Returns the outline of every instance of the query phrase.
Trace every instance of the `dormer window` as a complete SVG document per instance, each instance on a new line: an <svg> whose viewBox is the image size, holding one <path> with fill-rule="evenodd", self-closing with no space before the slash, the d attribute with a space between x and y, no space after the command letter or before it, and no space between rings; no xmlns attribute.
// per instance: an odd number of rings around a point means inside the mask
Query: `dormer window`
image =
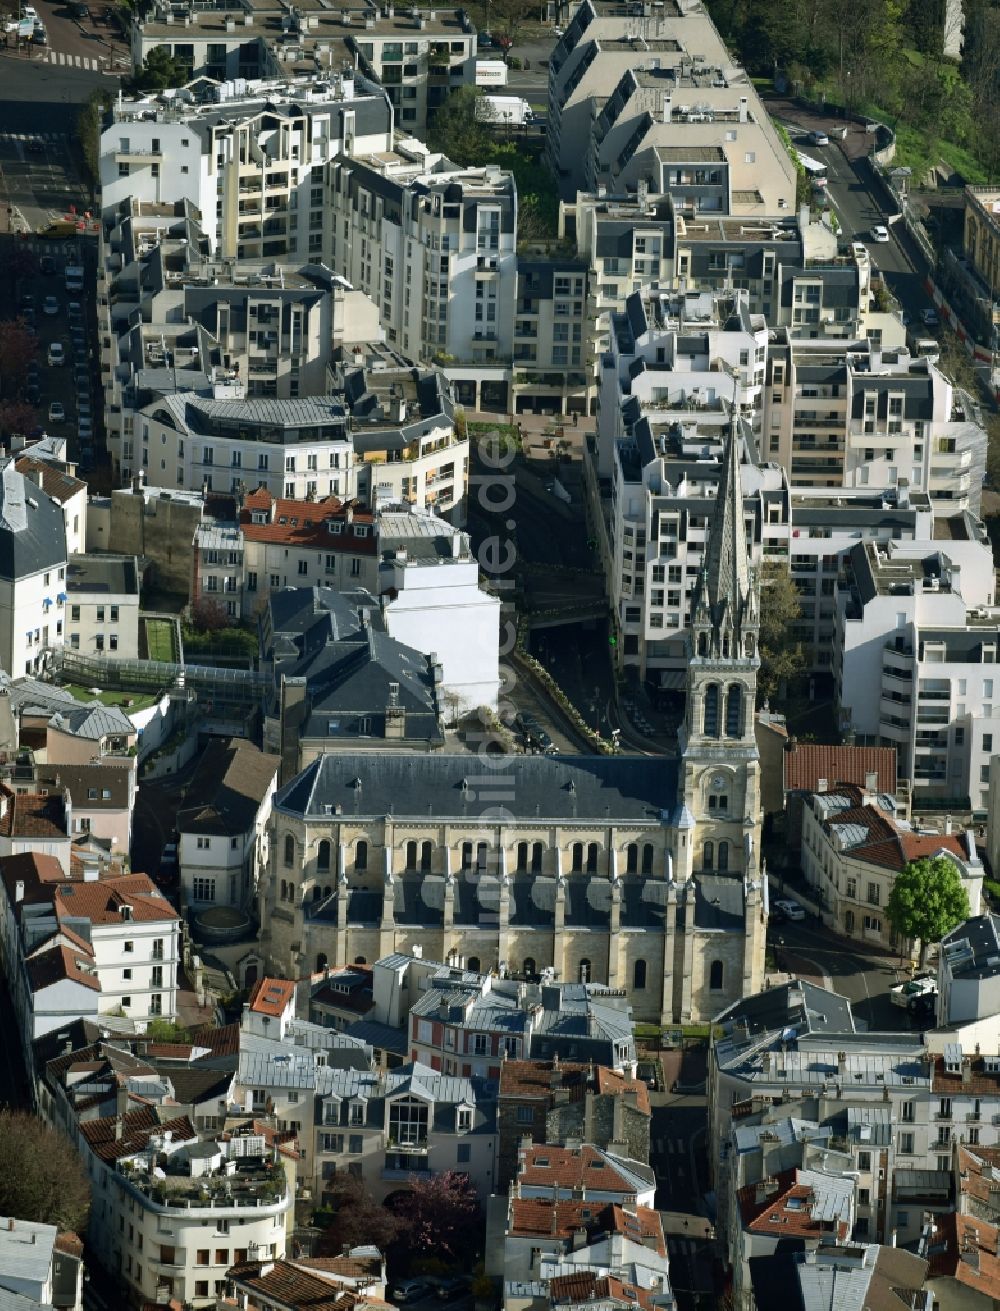
<svg viewBox="0 0 1000 1311"><path fill-rule="evenodd" d="M368 527L364 525L354 525L354 533L357 538L363 538L368 536Z"/></svg>
<svg viewBox="0 0 1000 1311"><path fill-rule="evenodd" d="M343 523L339 520L328 521L328 531L334 535L340 535L343 531Z"/></svg>
<svg viewBox="0 0 1000 1311"><path fill-rule="evenodd" d="M252 515L252 523L264 525L267 521L266 515L262 512L258 511L254 511Z"/></svg>
<svg viewBox="0 0 1000 1311"><path fill-rule="evenodd" d="M352 1101L350 1105L349 1121L352 1126L363 1126L365 1123L365 1107L364 1102Z"/></svg>
<svg viewBox="0 0 1000 1311"><path fill-rule="evenodd" d="M470 1131L472 1127L472 1110L467 1107L458 1107L456 1113L456 1131L460 1133L465 1133Z"/></svg>

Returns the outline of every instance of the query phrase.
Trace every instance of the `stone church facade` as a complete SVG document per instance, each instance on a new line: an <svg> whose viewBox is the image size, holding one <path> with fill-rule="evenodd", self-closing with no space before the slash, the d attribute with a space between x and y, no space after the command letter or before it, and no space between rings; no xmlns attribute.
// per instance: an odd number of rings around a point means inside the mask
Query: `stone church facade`
<svg viewBox="0 0 1000 1311"><path fill-rule="evenodd" d="M277 794L272 815L271 865L261 900L261 949L271 969L296 977L317 969L419 950L427 958L534 977L550 967L561 981L593 980L627 991L636 1020L665 1024L708 1019L739 998L761 989L768 898L759 861L761 795L754 727L758 593L747 559L737 432L730 432L701 575L693 597L686 714L675 756L563 757L393 753L329 753L319 757Z"/></svg>

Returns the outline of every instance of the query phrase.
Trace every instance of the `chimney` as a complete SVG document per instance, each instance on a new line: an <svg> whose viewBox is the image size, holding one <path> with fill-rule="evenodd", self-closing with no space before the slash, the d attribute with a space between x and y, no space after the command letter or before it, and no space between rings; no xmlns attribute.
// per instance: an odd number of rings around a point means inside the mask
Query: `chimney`
<svg viewBox="0 0 1000 1311"><path fill-rule="evenodd" d="M742 123L748 123L748 97L740 97L739 106L739 121Z"/></svg>
<svg viewBox="0 0 1000 1311"><path fill-rule="evenodd" d="M553 1202L551 1214L551 1234L555 1236L558 1229L558 1221L556 1203Z"/></svg>
<svg viewBox="0 0 1000 1311"><path fill-rule="evenodd" d="M23 880L17 880L15 884L15 903L21 903L24 898L25 885Z"/></svg>
<svg viewBox="0 0 1000 1311"><path fill-rule="evenodd" d="M971 1084L972 1076L972 1067L970 1058L963 1059L961 1077L963 1086L967 1086Z"/></svg>
<svg viewBox="0 0 1000 1311"><path fill-rule="evenodd" d="M944 827L944 831L945 835L951 835L953 830L953 822L951 814L945 816Z"/></svg>
<svg viewBox="0 0 1000 1311"><path fill-rule="evenodd" d="M585 1247L587 1242L587 1231L585 1227L581 1226L573 1230L572 1237L572 1251L578 1251Z"/></svg>
<svg viewBox="0 0 1000 1311"><path fill-rule="evenodd" d="M670 124L672 120L672 97L666 94L663 98L663 115L662 120L664 124Z"/></svg>

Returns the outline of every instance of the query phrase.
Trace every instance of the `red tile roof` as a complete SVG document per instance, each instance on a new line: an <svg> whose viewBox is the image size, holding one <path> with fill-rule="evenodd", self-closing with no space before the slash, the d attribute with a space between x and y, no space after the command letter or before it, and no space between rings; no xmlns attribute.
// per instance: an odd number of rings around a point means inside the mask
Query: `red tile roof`
<svg viewBox="0 0 1000 1311"><path fill-rule="evenodd" d="M524 1152L518 1175L518 1183L522 1186L566 1189L582 1187L594 1191L618 1193L624 1196L635 1196L634 1182L624 1176L602 1151L589 1145L574 1148L546 1145L532 1145Z"/></svg>
<svg viewBox="0 0 1000 1311"><path fill-rule="evenodd" d="M995 1223L1000 1220L1000 1193L996 1192L996 1181L993 1171L1000 1170L1000 1147L977 1147L973 1148L959 1147L958 1154L960 1177L960 1188L964 1199L975 1199L975 1209L981 1217Z"/></svg>
<svg viewBox="0 0 1000 1311"><path fill-rule="evenodd" d="M94 971L93 959L82 953L57 943L31 957L25 965L32 992L36 992L63 981L75 982L95 992L101 992L101 985Z"/></svg>
<svg viewBox="0 0 1000 1311"><path fill-rule="evenodd" d="M572 1274L554 1277L549 1284L550 1301L553 1305L582 1304L594 1301L605 1302L609 1300L627 1306L638 1306L648 1310L653 1307L653 1291L634 1284L629 1284L618 1278L606 1276L602 1277L592 1269Z"/></svg>
<svg viewBox="0 0 1000 1311"><path fill-rule="evenodd" d="M152 1134L170 1132L176 1141L190 1141L197 1138L197 1133L186 1115L160 1124L155 1111L151 1106L141 1105L136 1109L128 1110L124 1117L112 1116L81 1123L78 1128L93 1152L104 1162L110 1163L143 1150Z"/></svg>
<svg viewBox="0 0 1000 1311"><path fill-rule="evenodd" d="M994 1307L1000 1299L1000 1260L998 1256L998 1231L996 1226L969 1215L952 1212L935 1217L935 1234L929 1253L929 1279L952 1278L965 1287L993 1300ZM945 1290L940 1290L939 1300L942 1307L948 1306Z"/></svg>
<svg viewBox="0 0 1000 1311"><path fill-rule="evenodd" d="M776 1195L772 1191L765 1200L757 1202L756 1185L750 1185L740 1190L740 1201L746 1228L755 1232L783 1238L798 1237L802 1238L832 1236L837 1242L849 1238L850 1227L844 1220L838 1223L835 1231L813 1214L814 1190L809 1184L792 1181L790 1185L783 1184L788 1173L797 1178L797 1171L793 1170L778 1176L779 1184ZM752 1216L748 1219L745 1203L749 1203Z"/></svg>
<svg viewBox="0 0 1000 1311"><path fill-rule="evenodd" d="M249 1001L250 1010L255 1013L279 1018L294 998L296 984L292 981L278 978L264 977L255 985Z"/></svg>
<svg viewBox="0 0 1000 1311"><path fill-rule="evenodd" d="M520 1060L507 1059L501 1066L499 1092L500 1097L512 1097L520 1099L535 1097L546 1099L551 1097L554 1082L556 1087L568 1089L579 1098L583 1097L590 1066L581 1063Z"/></svg>
<svg viewBox="0 0 1000 1311"><path fill-rule="evenodd" d="M29 477L33 474L41 474L41 485L47 495L62 504L69 500L72 496L81 491L86 492L87 484L46 462L29 455L22 455L15 460L15 468L17 472Z"/></svg>
<svg viewBox="0 0 1000 1311"><path fill-rule="evenodd" d="M16 792L0 784L0 834L9 837L30 837L68 839L64 799L61 791L44 794L35 792Z"/></svg>
<svg viewBox="0 0 1000 1311"><path fill-rule="evenodd" d="M837 789L838 794L854 799L859 803L846 809L830 813L822 822L825 831L850 825L865 832L866 836L846 849L844 854L861 862L900 872L911 861L948 851L962 861L969 859L962 834L919 834L899 826L885 812L874 806L861 804L861 795L858 789L846 785Z"/></svg>
<svg viewBox="0 0 1000 1311"><path fill-rule="evenodd" d="M1000 1072L987 1071L983 1057L971 1056L963 1058L963 1073L950 1073L946 1071L944 1057L938 1054L933 1059L931 1074L931 1088L933 1093L948 1096L967 1094L971 1096L990 1095L995 1097L1000 1091Z"/></svg>
<svg viewBox="0 0 1000 1311"><path fill-rule="evenodd" d="M377 549L372 511L358 503L343 503L333 496L317 501L275 498L265 489L258 489L246 497L240 516L240 530L247 540L331 551L349 551L355 554L375 554ZM253 523L253 511L266 513L267 523ZM332 532L327 526L330 521L342 523L341 533ZM355 526L367 528L365 536L357 536Z"/></svg>
<svg viewBox="0 0 1000 1311"><path fill-rule="evenodd" d="M640 1080L626 1077L617 1071L600 1065L596 1071L597 1091L601 1094L609 1094L614 1096L623 1097L627 1094L634 1094L637 1109L646 1114L651 1114L651 1109L647 1085Z"/></svg>
<svg viewBox="0 0 1000 1311"><path fill-rule="evenodd" d="M821 779L826 779L830 791L838 783L850 783L864 788L869 774L876 774L878 791L895 794L897 783L897 759L895 749L886 747L830 746L814 744L797 744L784 753L785 791L817 791Z"/></svg>
<svg viewBox="0 0 1000 1311"><path fill-rule="evenodd" d="M284 1259L272 1262L248 1261L230 1267L226 1275L239 1290L248 1293L250 1309L259 1306L258 1298L266 1299L270 1303L300 1311L359 1311L368 1306L381 1309L389 1305L381 1299L370 1297L356 1290L337 1286L333 1281L315 1276Z"/></svg>
<svg viewBox="0 0 1000 1311"><path fill-rule="evenodd" d="M548 1237L565 1240L581 1229L586 1229L593 1240L613 1231L666 1256L666 1248L660 1216L654 1209L639 1206L628 1208L613 1204L605 1204L576 1200L556 1201L546 1198L515 1198L511 1199L508 1231L511 1236L526 1238Z"/></svg>
<svg viewBox="0 0 1000 1311"><path fill-rule="evenodd" d="M350 1254L334 1257L310 1257L290 1259L296 1267L312 1270L353 1280L380 1280L383 1272L383 1263L379 1257L371 1256L358 1256Z"/></svg>
<svg viewBox="0 0 1000 1311"><path fill-rule="evenodd" d="M107 925L127 922L128 917L134 922L147 923L178 920L178 914L146 874L132 874L115 878L60 886L55 891L54 901L57 917L69 916L89 919L94 925ZM122 916L123 908L129 908L130 916Z"/></svg>

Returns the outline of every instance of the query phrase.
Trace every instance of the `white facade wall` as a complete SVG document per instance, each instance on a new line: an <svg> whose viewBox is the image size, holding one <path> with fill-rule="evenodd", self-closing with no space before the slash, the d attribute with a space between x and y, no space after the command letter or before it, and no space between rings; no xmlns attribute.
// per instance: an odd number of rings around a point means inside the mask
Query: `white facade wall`
<svg viewBox="0 0 1000 1311"><path fill-rule="evenodd" d="M124 918L118 925L93 925L92 941L97 969L102 987L100 1006L102 1012L122 1008L128 1018L143 1019L158 1017L173 1018L177 1012L177 998L179 957L179 927L176 918L152 922L142 922Z"/></svg>
<svg viewBox="0 0 1000 1311"><path fill-rule="evenodd" d="M500 600L479 589L479 565L475 559L425 564L417 561L396 563L380 579L381 588L397 588L398 595L384 605L383 613L387 631L394 639L427 655L436 654L442 668L441 694L450 715L457 716L485 706L496 712L499 685Z"/></svg>
<svg viewBox="0 0 1000 1311"><path fill-rule="evenodd" d="M65 606L57 599L65 584L65 565L55 568L23 576L16 580L0 579L0 665L14 677L37 673L44 665L45 649L64 645Z"/></svg>
<svg viewBox="0 0 1000 1311"><path fill-rule="evenodd" d="M35 992L31 1000L30 1038L34 1040L74 1022L80 1018L96 1020L99 1012L100 993L67 978Z"/></svg>
<svg viewBox="0 0 1000 1311"><path fill-rule="evenodd" d="M91 593L76 591L69 594L69 599L65 607L64 643L69 649L82 655L107 656L119 659L139 659L139 593Z"/></svg>

